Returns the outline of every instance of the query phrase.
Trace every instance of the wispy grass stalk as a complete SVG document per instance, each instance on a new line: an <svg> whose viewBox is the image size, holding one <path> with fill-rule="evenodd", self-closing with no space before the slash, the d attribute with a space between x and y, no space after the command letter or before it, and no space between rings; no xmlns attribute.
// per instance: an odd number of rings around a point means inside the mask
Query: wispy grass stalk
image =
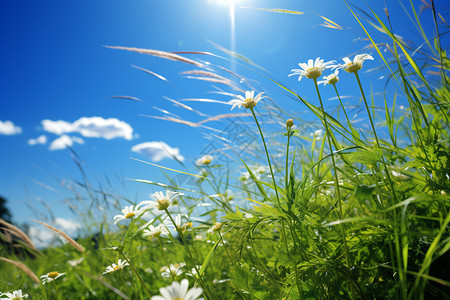
<svg viewBox="0 0 450 300"><path fill-rule="evenodd" d="M253 108L250 108L251 111L257 125L263 144L265 151L271 174L275 192L278 204L281 204L280 199L278 193L277 186L275 178L272 167L271 161L263 134L261 129L257 118Z"/></svg>
<svg viewBox="0 0 450 300"><path fill-rule="evenodd" d="M208 295L208 299L213 299L203 279L197 266L198 265L191 252L181 228L179 227L166 207L165 212L166 212L179 235L183 243L183 245L186 250L190 260L196 272L199 276L198 275L198 280L200 284L204 290Z"/></svg>
<svg viewBox="0 0 450 300"><path fill-rule="evenodd" d="M132 268L133 272L138 279L140 283L144 288L147 294L150 298L152 297L150 292L139 274L138 273L131 262L128 258L123 251L123 249L119 247L118 250L122 256L123 256L130 266Z"/></svg>
<svg viewBox="0 0 450 300"><path fill-rule="evenodd" d="M333 172L336 188L337 195L339 208L339 219L343 220L342 200L341 197L340 188L335 159L332 146L331 137L330 138L331 133L325 113L324 105L323 104L319 90L317 82L317 78L313 78L316 90L319 100L323 114L323 120L325 129L327 133L327 137L330 150L330 154L332 161L333 168ZM341 222L340 226L342 237L343 243L346 262L350 275L350 287L352 295L352 299L356 299L356 293L354 289L353 283L353 279L351 273L351 267L348 248L347 243L346 232L343 224Z"/></svg>

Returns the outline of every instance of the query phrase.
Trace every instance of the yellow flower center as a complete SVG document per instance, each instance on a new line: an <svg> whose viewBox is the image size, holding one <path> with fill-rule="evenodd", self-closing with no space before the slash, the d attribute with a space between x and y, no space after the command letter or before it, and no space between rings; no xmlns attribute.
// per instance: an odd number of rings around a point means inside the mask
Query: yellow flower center
<svg viewBox="0 0 450 300"><path fill-rule="evenodd" d="M334 84L338 82L339 80L339 78L338 77L334 77L328 80L329 85L330 84Z"/></svg>
<svg viewBox="0 0 450 300"><path fill-rule="evenodd" d="M172 300L183 300L183 298L182 298L176 297L178 298L172 298Z"/></svg>
<svg viewBox="0 0 450 300"><path fill-rule="evenodd" d="M135 213L131 212L127 214L126 213L125 218L129 219L134 217L135 215Z"/></svg>
<svg viewBox="0 0 450 300"><path fill-rule="evenodd" d="M206 158L203 160L203 164L207 165L211 163L212 160L208 158Z"/></svg>
<svg viewBox="0 0 450 300"><path fill-rule="evenodd" d="M53 279L57 277L59 274L59 273L55 271L53 272L48 273L47 277L48 275L48 277Z"/></svg>
<svg viewBox="0 0 450 300"><path fill-rule="evenodd" d="M256 102L255 102L254 98L247 98L246 100L245 98L245 103L242 103L242 106L245 108L254 108L252 107L256 106Z"/></svg>
<svg viewBox="0 0 450 300"><path fill-rule="evenodd" d="M117 265L113 267L113 270L116 271L119 269L121 269L121 266L119 265Z"/></svg>
<svg viewBox="0 0 450 300"><path fill-rule="evenodd" d="M164 210L167 209L170 205L170 203L168 199L163 199L156 201L158 202L158 206L156 207L160 210Z"/></svg>
<svg viewBox="0 0 450 300"><path fill-rule="evenodd" d="M345 68L345 72L346 71L350 73L353 73L359 71L362 67L362 65L358 63L356 63L350 62L352 63L347 63Z"/></svg>
<svg viewBox="0 0 450 300"><path fill-rule="evenodd" d="M193 223L192 222L188 222L186 223L182 226L183 230L186 230L192 227L193 225Z"/></svg>
<svg viewBox="0 0 450 300"><path fill-rule="evenodd" d="M322 74L322 72L316 67L312 67L314 68L309 68L306 72L305 76L309 79L315 79L321 76Z"/></svg>

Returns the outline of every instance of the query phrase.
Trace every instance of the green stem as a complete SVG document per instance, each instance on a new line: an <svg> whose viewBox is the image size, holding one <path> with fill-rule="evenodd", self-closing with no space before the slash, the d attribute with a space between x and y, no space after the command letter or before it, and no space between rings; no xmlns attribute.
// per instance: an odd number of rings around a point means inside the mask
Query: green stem
<svg viewBox="0 0 450 300"><path fill-rule="evenodd" d="M250 108L251 111L253 115L261 136L265 150L269 166L271 173L272 178L277 199L277 200L280 205L280 201L278 193L274 175L269 155L265 141L263 134L258 121L255 113L253 108Z"/></svg>
<svg viewBox="0 0 450 300"><path fill-rule="evenodd" d="M126 255L124 254L123 250L119 248L119 251L121 254L125 259L128 263L132 269L134 273L138 278L140 282L140 283L144 288L146 292L150 298L152 297L149 291L144 282L140 276L137 272L133 265Z"/></svg>
<svg viewBox="0 0 450 300"><path fill-rule="evenodd" d="M168 268L169 272L171 275L173 281L175 281L175 278L172 272L171 271L170 266L165 255L163 255L163 258L165 263ZM157 237L157 239L161 247L161 249L164 253L165 252L163 248L164 248L162 243L160 237Z"/></svg>
<svg viewBox="0 0 450 300"><path fill-rule="evenodd" d="M380 148L380 144L373 121L365 95L360 81L359 76L357 72L354 72L355 75L363 98L366 109L368 113L369 118L373 133L378 147Z"/></svg>
<svg viewBox="0 0 450 300"><path fill-rule="evenodd" d="M288 161L289 151L290 135L291 129L289 126L287 129L288 138L287 141L286 159L285 182L286 193L287 197L289 197L288 186L289 188L288 172L289 166Z"/></svg>
<svg viewBox="0 0 450 300"><path fill-rule="evenodd" d="M207 288L205 283L200 275L200 273L197 267L196 261L195 261L191 252L187 244L182 231L182 228L179 228L169 212L166 207L165 212L166 212L178 233L188 254L190 260L193 265L195 270L198 275L198 278L203 289L208 296L207 298L212 299L210 296L209 291Z"/></svg>
<svg viewBox="0 0 450 300"><path fill-rule="evenodd" d="M406 290L407 290L406 283L406 274L403 273L402 262L401 264L402 257L399 242L399 236L397 224L397 214L395 208L393 211L393 219L394 227L393 225L394 232L395 244L399 277L402 294L403 299L407 299ZM379 149L381 149L380 145L373 121L370 112L364 92L357 72L354 72L356 78L362 95L369 118L372 128L376 143ZM390 174L387 168L385 160L383 154L382 158L382 162L386 174L387 180L388 185L389 185L395 200L395 204L399 202L396 192L394 188L392 178L391 180ZM381 175L384 181L386 181L385 177Z"/></svg>
<svg viewBox="0 0 450 300"><path fill-rule="evenodd" d="M59 298L60 300L58 291L57 286L55 280L53 280L53 284L55 288L56 299L57 298L59 300Z"/></svg>
<svg viewBox="0 0 450 300"><path fill-rule="evenodd" d="M334 177L336 185L336 190L338 199L339 207L339 216L340 220L343 220L342 199L341 199L339 183L338 179L336 166L331 140L331 134L326 117L325 111L322 100L320 94L316 78L313 78L316 89L317 94L319 99L323 115L323 120L325 128L327 133L327 137L330 150L330 154L332 159ZM341 222L340 226L342 233L343 243L345 254L347 266L350 272L350 263L348 249L346 239L346 234L345 229L343 224ZM351 281L350 286L352 295L352 299L356 299L353 283ZM352 277L350 273L350 277L353 282Z"/></svg>
<svg viewBox="0 0 450 300"><path fill-rule="evenodd" d="M207 180L210 184L212 188L213 188L217 195L221 195L219 185L215 182L217 181L215 178L211 169L208 164L208 166L207 166L210 176L211 174L212 180L213 181ZM221 196L221 200L219 202L226 212L227 211L231 212L233 211L229 203L227 203Z"/></svg>
<svg viewBox="0 0 450 300"><path fill-rule="evenodd" d="M342 102L336 86L336 84L333 84L335 90L341 106L345 115L347 122L351 130L351 126L352 127L349 119L345 109Z"/></svg>
<svg viewBox="0 0 450 300"><path fill-rule="evenodd" d="M297 263L295 259L290 256L289 250L287 242L287 237L285 231L284 225L284 221L282 219L281 223L282 229L282 234L285 245L287 255L291 260L294 264L295 278L299 295L300 299L304 299L303 294L301 290L301 285L300 285L298 269ZM295 245L295 237L293 237L293 241Z"/></svg>

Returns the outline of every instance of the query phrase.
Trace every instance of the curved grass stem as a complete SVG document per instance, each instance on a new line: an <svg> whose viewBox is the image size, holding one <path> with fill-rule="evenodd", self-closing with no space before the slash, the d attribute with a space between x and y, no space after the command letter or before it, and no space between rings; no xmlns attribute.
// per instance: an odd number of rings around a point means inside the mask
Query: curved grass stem
<svg viewBox="0 0 450 300"><path fill-rule="evenodd" d="M406 282L406 271L402 266L402 258L399 241L398 223L397 222L398 219L396 210L394 208L393 213L393 221L394 225L393 227L394 231L395 245L396 250L397 262L399 273L399 278L402 294L402 299L407 299L406 289L407 291ZM375 139L378 148L381 149L378 137L376 131L369 108L360 80L358 73L354 72L356 78L362 95L369 118ZM388 171L384 157L384 155L382 155L381 159L387 179L381 175L382 179L386 181L390 188L394 197L395 203L399 202L389 171Z"/></svg>
<svg viewBox="0 0 450 300"><path fill-rule="evenodd" d="M183 245L187 251L189 258L191 261L196 272L199 276L198 277L200 284L205 292L208 296L207 299L212 299L205 283L203 280L202 276L200 276L200 273L191 251L190 250L186 242L186 240L183 233L181 228L179 228L175 221L168 210L166 208L165 211L167 215L168 215L171 221L178 233L183 243Z"/></svg>
<svg viewBox="0 0 450 300"><path fill-rule="evenodd" d="M325 111L322 100L320 94L316 78L314 78L314 82L316 90L320 103L323 115L323 121L327 135L328 142L330 150L330 155L332 159L334 178L336 186L336 191L338 200L339 208L339 216L340 220L343 220L342 200L341 197L339 183L338 179L335 159L332 146L331 139L331 134L326 117ZM342 236L345 255L347 266L350 272L350 263L347 243L346 240L346 234L345 229L343 224L341 222L340 227L342 232ZM350 275L350 280L351 278L350 287L352 295L352 299L356 299L356 295L351 274Z"/></svg>
<svg viewBox="0 0 450 300"><path fill-rule="evenodd" d="M263 134L258 121L255 113L253 108L250 108L260 133L263 143L267 158L273 182L277 200L279 205L280 203L280 199L278 194L277 187L273 171L271 163L270 158L268 151Z"/></svg>
<svg viewBox="0 0 450 300"><path fill-rule="evenodd" d="M124 253L122 249L120 248L119 247L119 251L121 254L125 259L128 263L139 280L139 281L144 288L146 292L150 298L152 297L151 294L146 286L144 282L140 276L137 272L133 265L126 255Z"/></svg>

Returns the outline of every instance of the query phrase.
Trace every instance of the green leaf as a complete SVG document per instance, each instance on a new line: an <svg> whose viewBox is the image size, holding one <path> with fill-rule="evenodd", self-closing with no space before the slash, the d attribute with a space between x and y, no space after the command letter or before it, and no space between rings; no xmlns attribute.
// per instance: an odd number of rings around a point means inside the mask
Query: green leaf
<svg viewBox="0 0 450 300"><path fill-rule="evenodd" d="M367 200L372 194L375 188L375 186L359 185L356 188L354 196L359 200L362 201Z"/></svg>

